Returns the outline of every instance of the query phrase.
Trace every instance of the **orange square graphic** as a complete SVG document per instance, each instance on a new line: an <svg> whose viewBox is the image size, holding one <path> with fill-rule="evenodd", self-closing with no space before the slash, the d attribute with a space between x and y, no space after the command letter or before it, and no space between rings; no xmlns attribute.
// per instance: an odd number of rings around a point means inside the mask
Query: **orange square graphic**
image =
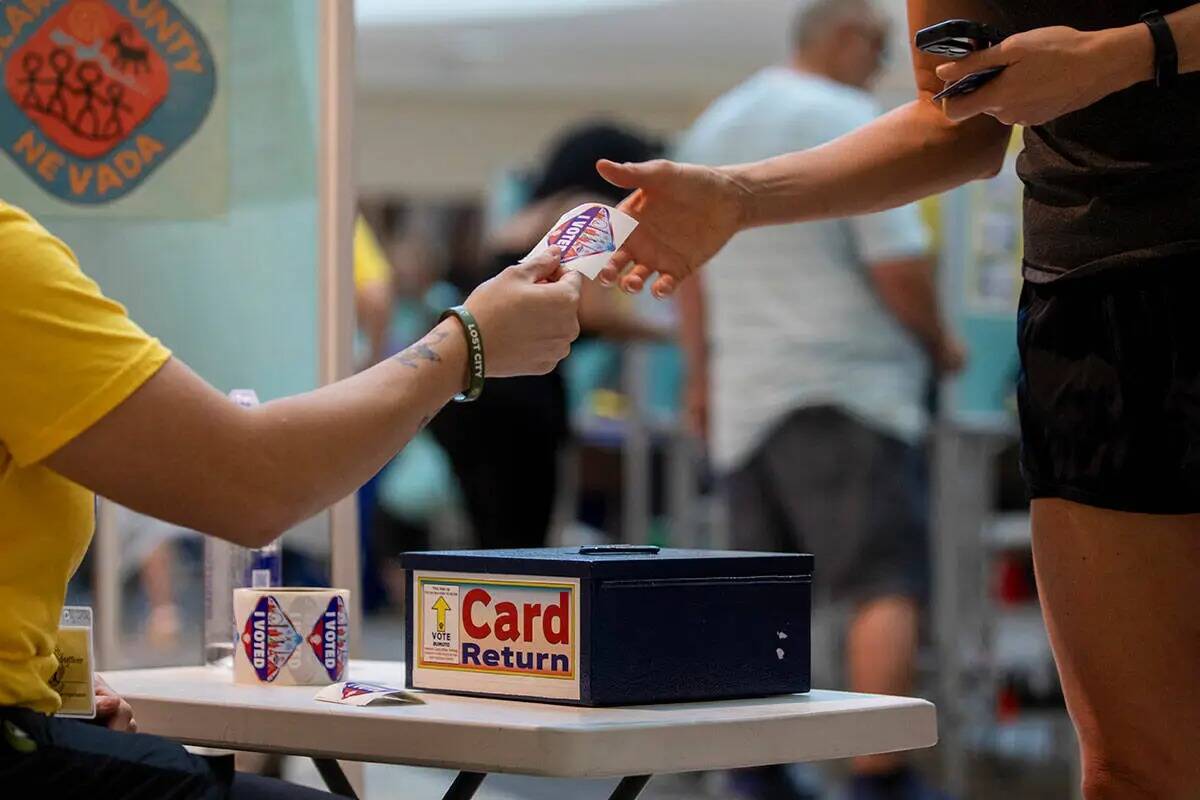
<svg viewBox="0 0 1200 800"><path fill-rule="evenodd" d="M109 3L98 0L70 0L43 24L7 61L4 82L11 99L52 143L78 158L102 157L127 138L167 97L171 81L169 67L137 26Z"/></svg>

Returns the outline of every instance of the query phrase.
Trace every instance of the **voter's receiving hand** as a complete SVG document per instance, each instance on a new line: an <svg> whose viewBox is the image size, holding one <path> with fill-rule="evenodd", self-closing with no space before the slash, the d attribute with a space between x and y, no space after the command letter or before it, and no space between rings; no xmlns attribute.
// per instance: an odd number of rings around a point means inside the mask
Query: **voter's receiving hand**
<svg viewBox="0 0 1200 800"><path fill-rule="evenodd" d="M134 733L138 728L137 724L133 717L133 710L127 702L113 691L97 673L95 677L96 711L95 722L104 726L111 730Z"/></svg>
<svg viewBox="0 0 1200 800"><path fill-rule="evenodd" d="M621 188L637 190L618 207L638 220L639 226L616 252L598 278L602 284L613 285L619 278L624 291L639 292L654 273L659 275L651 290L659 297L669 296L679 284L714 256L743 225L750 197L749 191L720 169L661 160L635 164L619 164L604 160L596 166L604 179Z"/></svg>
<svg viewBox="0 0 1200 800"><path fill-rule="evenodd" d="M478 321L483 340L487 377L506 377L549 373L570 351L570 345L579 335L578 311L582 276L576 272L562 270L558 248L553 249L505 270L475 289L464 303Z"/></svg>

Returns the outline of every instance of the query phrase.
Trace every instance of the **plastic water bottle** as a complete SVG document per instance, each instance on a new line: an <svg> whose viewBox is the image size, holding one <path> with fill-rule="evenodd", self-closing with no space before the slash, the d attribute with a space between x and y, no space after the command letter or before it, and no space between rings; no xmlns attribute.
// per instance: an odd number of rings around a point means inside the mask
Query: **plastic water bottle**
<svg viewBox="0 0 1200 800"><path fill-rule="evenodd" d="M281 567L282 567L281 551L278 539L263 547L250 551L249 576L248 585L254 588L270 588L282 585Z"/></svg>
<svg viewBox="0 0 1200 800"><path fill-rule="evenodd" d="M258 549L249 549L208 535L204 540L204 582L205 590L204 659L206 664L219 664L231 666L234 645L238 637L233 607L233 593L235 589L244 587L265 588L281 586L281 554L278 540ZM260 402L254 390L238 389L230 393L230 400L245 408L256 406Z"/></svg>
<svg viewBox="0 0 1200 800"><path fill-rule="evenodd" d="M233 648L236 638L233 604L233 590L246 585L245 577L249 566L250 550L211 536L205 536L204 541L204 585L205 589L204 618L204 663L232 667Z"/></svg>

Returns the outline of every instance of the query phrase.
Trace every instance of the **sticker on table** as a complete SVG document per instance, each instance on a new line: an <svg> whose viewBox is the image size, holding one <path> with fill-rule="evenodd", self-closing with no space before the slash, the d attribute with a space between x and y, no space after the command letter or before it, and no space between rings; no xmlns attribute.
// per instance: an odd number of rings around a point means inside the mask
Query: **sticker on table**
<svg viewBox="0 0 1200 800"><path fill-rule="evenodd" d="M415 695L402 689L374 683L349 681L342 683L336 683L323 688L314 697L320 701L361 707L379 705L398 705L421 704L425 702Z"/></svg>
<svg viewBox="0 0 1200 800"><path fill-rule="evenodd" d="M578 643L579 633L579 579L414 572L414 596L421 605L414 615L416 621L413 687L484 692L559 699L579 699Z"/></svg>

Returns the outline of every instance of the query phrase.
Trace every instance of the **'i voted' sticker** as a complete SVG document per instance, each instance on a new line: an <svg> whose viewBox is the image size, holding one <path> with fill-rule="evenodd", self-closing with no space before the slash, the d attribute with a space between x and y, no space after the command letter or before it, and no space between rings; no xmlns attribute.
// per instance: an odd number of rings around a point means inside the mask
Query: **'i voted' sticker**
<svg viewBox="0 0 1200 800"><path fill-rule="evenodd" d="M617 209L598 203L582 204L563 216L526 258L534 257L551 247L557 247L562 251L561 262L564 268L578 271L593 280L612 254L622 245L638 224L633 218Z"/></svg>
<svg viewBox="0 0 1200 800"><path fill-rule="evenodd" d="M334 596L330 600L326 609L314 625L308 640L318 660L329 676L330 680L337 681L343 677L348 657L348 628L345 604L340 596Z"/></svg>
<svg viewBox="0 0 1200 800"><path fill-rule="evenodd" d="M602 253L612 253L615 249L613 232L609 210L603 206L589 206L575 216L552 231L547 238L547 245L560 247L562 254L561 263L567 264L579 258Z"/></svg>
<svg viewBox="0 0 1200 800"><path fill-rule="evenodd" d="M241 638L248 659L259 679L265 682L272 682L304 640L275 598L269 595L261 597L245 623Z"/></svg>
<svg viewBox="0 0 1200 800"><path fill-rule="evenodd" d="M357 706L415 704L424 703L418 696L404 690L380 684L350 681L352 682L336 683L322 689L316 694L315 699L326 702Z"/></svg>

